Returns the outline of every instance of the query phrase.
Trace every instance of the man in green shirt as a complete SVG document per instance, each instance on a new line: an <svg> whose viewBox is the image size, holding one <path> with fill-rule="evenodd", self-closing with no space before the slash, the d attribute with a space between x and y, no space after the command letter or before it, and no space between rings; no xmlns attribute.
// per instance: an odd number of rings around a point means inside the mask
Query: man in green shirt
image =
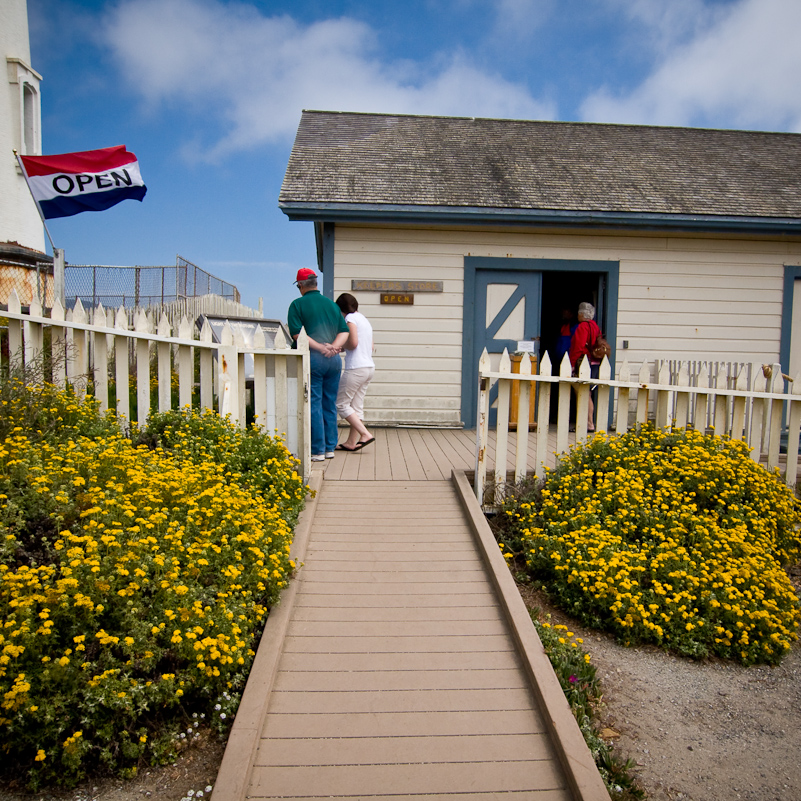
<svg viewBox="0 0 801 801"><path fill-rule="evenodd" d="M297 340L300 330L304 327L309 339L310 355L310 379L311 439L312 461L322 461L326 458L333 458L338 439L336 402L341 370L341 361L339 354L348 338L349 329L339 308L333 301L323 296L317 288L317 274L311 269L303 268L298 271L295 282L302 296L292 302L288 311L288 328L293 340Z"/></svg>

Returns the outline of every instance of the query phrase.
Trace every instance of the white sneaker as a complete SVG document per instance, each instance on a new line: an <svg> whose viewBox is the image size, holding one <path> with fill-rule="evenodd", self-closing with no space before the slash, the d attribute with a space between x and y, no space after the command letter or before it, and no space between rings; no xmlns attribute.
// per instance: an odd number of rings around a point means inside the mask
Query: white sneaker
<svg viewBox="0 0 801 801"><path fill-rule="evenodd" d="M325 453L325 458L327 459L331 459L335 457L335 455L334 451L329 451Z"/></svg>
<svg viewBox="0 0 801 801"><path fill-rule="evenodd" d="M325 456L321 454L317 455L312 455L311 457L311 461L316 462L324 461L325 460Z"/></svg>

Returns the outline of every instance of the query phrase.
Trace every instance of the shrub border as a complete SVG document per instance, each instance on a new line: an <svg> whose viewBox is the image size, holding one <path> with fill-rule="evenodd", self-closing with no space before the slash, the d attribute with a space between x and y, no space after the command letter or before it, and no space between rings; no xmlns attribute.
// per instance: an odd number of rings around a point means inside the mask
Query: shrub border
<svg viewBox="0 0 801 801"><path fill-rule="evenodd" d="M235 801L246 798L255 759L285 639L286 631L291 618L299 586L298 576L294 576L283 591L277 605L270 611L227 743L210 801ZM323 471L313 471L309 483L311 493L306 496L306 504L298 519L289 556L300 567L305 557L323 476Z"/></svg>

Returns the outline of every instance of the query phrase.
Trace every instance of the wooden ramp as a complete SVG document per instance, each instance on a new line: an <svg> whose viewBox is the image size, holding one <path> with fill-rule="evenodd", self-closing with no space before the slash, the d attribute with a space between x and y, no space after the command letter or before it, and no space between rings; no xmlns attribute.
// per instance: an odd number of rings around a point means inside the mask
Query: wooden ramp
<svg viewBox="0 0 801 801"><path fill-rule="evenodd" d="M246 798L299 800L324 798L465 801L469 799L609 799L496 544L462 474L450 480L406 481L323 481L321 471L313 478L321 489L298 528L294 556L302 555L303 565L278 607L271 613L235 723L214 792L214 801Z"/></svg>

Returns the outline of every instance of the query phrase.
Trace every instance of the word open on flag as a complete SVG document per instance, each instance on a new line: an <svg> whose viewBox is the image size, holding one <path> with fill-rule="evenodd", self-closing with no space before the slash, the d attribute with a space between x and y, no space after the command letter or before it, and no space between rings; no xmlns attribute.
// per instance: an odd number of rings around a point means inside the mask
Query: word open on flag
<svg viewBox="0 0 801 801"><path fill-rule="evenodd" d="M39 206L44 219L72 216L84 211L102 211L126 199L143 200L147 190L143 182L136 156L122 145L103 149L49 156L21 156L31 193Z"/></svg>

